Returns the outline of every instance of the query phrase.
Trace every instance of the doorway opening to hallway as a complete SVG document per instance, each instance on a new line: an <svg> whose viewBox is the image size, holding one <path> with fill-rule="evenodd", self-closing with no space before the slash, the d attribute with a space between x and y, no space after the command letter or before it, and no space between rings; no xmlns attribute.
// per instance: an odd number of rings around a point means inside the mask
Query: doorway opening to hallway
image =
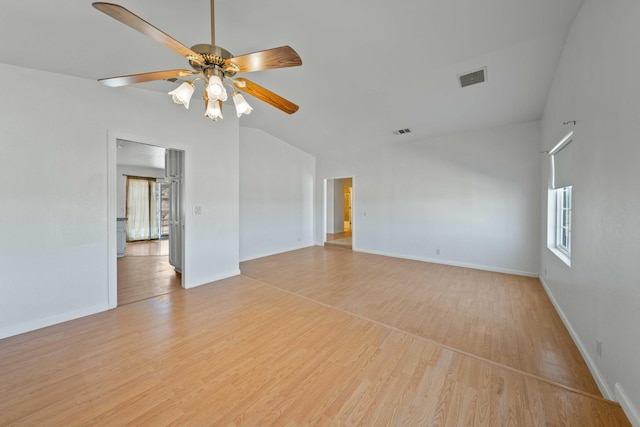
<svg viewBox="0 0 640 427"><path fill-rule="evenodd" d="M184 172L184 151L120 139L116 139L116 192L118 217L117 238L117 265L116 270L117 306L173 292L182 289L183 246L183 224L182 179Z"/></svg>
<svg viewBox="0 0 640 427"><path fill-rule="evenodd" d="M353 177L345 177L343 178L337 178L325 179L324 204L325 208L324 217L324 245L349 249L353 249L353 231L354 227L353 220Z"/></svg>

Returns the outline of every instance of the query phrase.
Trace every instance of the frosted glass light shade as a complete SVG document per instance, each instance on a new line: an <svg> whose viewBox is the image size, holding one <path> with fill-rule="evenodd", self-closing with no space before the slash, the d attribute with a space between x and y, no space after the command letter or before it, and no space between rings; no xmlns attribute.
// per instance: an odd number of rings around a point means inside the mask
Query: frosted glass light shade
<svg viewBox="0 0 640 427"><path fill-rule="evenodd" d="M209 100L216 100L227 101L227 94L226 90L223 85L221 80L218 76L214 75L209 78L208 84L206 90Z"/></svg>
<svg viewBox="0 0 640 427"><path fill-rule="evenodd" d="M186 109L188 109L190 100L195 90L195 86L190 82L183 82L179 87L172 91L167 94L172 95L172 98L175 103L184 105Z"/></svg>
<svg viewBox="0 0 640 427"><path fill-rule="evenodd" d="M235 92L232 97L236 108L237 117L239 117L243 114L250 114L253 109L248 103L242 95L242 94Z"/></svg>
<svg viewBox="0 0 640 427"><path fill-rule="evenodd" d="M210 100L210 98L207 102L207 106L206 108L205 115L214 121L216 121L219 119L223 119L223 118L220 106L220 101L218 100Z"/></svg>

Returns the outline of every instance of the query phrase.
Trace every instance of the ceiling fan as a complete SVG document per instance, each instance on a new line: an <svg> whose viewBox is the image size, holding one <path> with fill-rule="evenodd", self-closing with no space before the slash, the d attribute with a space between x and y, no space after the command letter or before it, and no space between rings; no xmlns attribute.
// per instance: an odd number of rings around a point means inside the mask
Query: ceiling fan
<svg viewBox="0 0 640 427"><path fill-rule="evenodd" d="M195 82L201 79L204 83L205 115L215 121L222 118L222 102L227 99L225 84L233 89L232 97L236 108L237 117L250 113L252 109L241 94L237 90L247 93L289 114L295 113L299 108L296 104L242 77L235 77L235 74L303 65L299 56L290 46L284 46L234 57L231 53L215 44L215 31L214 0L211 0L211 44L197 44L189 48L146 21L120 5L103 2L93 2L93 7L156 41L187 59L192 70L178 69L144 73L99 79L105 86L116 87L159 80L167 80L174 81L179 78L194 77L191 81L187 80L176 89L169 93L175 102L188 108L190 99L195 90Z"/></svg>

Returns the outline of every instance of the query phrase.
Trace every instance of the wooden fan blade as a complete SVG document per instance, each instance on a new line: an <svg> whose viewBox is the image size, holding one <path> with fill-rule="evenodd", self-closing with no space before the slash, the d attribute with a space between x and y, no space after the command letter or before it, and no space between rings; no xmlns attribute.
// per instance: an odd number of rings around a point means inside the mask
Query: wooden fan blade
<svg viewBox="0 0 640 427"><path fill-rule="evenodd" d="M236 65L241 73L280 68L298 66L302 65L302 61L298 54L289 45L280 47L230 58L225 61L225 65L234 68L232 64Z"/></svg>
<svg viewBox="0 0 640 427"><path fill-rule="evenodd" d="M112 87L117 87L146 82L158 80L165 80L172 79L200 74L200 73L187 70L182 70L179 69L175 70L170 70L137 74L100 79L98 81L107 86Z"/></svg>
<svg viewBox="0 0 640 427"><path fill-rule="evenodd" d="M203 57L154 26L131 12L125 8L116 4L101 2L93 2L93 7L160 43L184 57L201 65L206 65Z"/></svg>
<svg viewBox="0 0 640 427"><path fill-rule="evenodd" d="M237 78L234 83L237 88L289 114L295 113L299 108L299 106L260 86L244 78Z"/></svg>

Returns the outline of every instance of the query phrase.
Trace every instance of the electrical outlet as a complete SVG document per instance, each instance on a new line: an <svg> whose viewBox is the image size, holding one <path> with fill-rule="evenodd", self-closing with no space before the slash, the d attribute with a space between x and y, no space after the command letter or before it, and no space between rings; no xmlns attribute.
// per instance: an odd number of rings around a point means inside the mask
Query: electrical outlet
<svg viewBox="0 0 640 427"><path fill-rule="evenodd" d="M192 213L193 211L193 215L201 215L202 211L202 207L200 206L193 206Z"/></svg>
<svg viewBox="0 0 640 427"><path fill-rule="evenodd" d="M544 271L544 275L546 278L547 274L547 270L545 267Z"/></svg>
<svg viewBox="0 0 640 427"><path fill-rule="evenodd" d="M602 342L600 340L596 340L597 348L597 353L598 357L602 357Z"/></svg>
<svg viewBox="0 0 640 427"><path fill-rule="evenodd" d="M436 250L436 255L440 255L440 253L441 253L439 248L437 249Z"/></svg>

